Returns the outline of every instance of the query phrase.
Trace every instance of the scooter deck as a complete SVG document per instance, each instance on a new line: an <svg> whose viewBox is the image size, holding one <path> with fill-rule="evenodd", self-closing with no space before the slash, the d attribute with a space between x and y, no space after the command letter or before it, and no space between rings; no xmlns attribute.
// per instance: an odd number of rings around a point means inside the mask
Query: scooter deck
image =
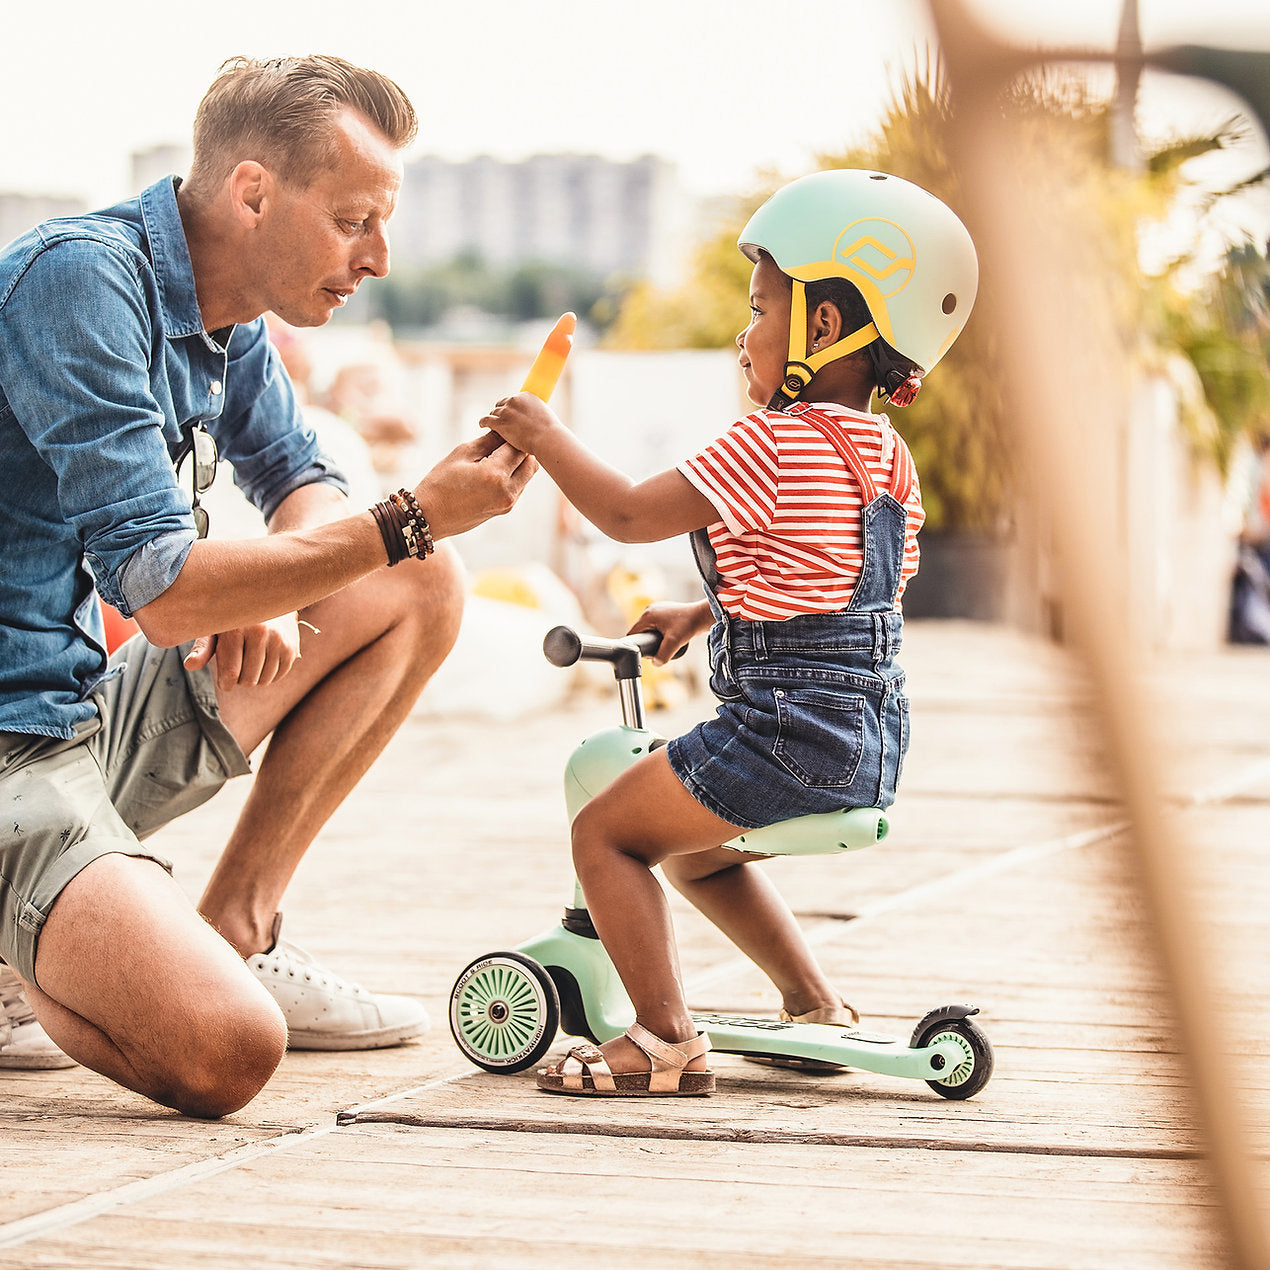
<svg viewBox="0 0 1270 1270"><path fill-rule="evenodd" d="M715 1052L757 1056L806 1059L828 1062L894 1076L924 1080L937 1080L964 1059L957 1043L947 1041L915 1050L894 1036L831 1025L798 1023L707 1013L693 1013L697 1026L708 1033Z"/></svg>
<svg viewBox="0 0 1270 1270"><path fill-rule="evenodd" d="M693 1016L699 1028L708 1032L713 1049L721 1053L817 1060L905 1078L935 1081L965 1060L965 1053L955 1042L945 1041L916 1050L894 1036L831 1025L783 1022L746 1016L700 1013ZM601 1043L623 1034L634 1016L611 962L597 940L579 937L558 926L516 948L545 966L565 998L568 988L576 985L577 1004L584 1010L588 1034ZM573 983L569 984L559 972L566 971Z"/></svg>

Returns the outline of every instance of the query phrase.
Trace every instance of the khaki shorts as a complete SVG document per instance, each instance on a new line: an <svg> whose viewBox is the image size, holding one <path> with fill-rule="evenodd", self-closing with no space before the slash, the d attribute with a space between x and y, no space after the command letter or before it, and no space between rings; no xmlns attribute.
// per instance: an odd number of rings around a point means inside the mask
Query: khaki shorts
<svg viewBox="0 0 1270 1270"><path fill-rule="evenodd" d="M153 859L170 869L168 862L139 847L143 838L209 799L229 778L250 771L247 759L219 716L211 670L186 671L181 661L189 648L154 648L138 635L114 653L110 665L124 668L92 693L99 717L84 723L70 741L0 731L0 958L32 983L39 936L52 905L68 883L93 860L113 852Z"/></svg>

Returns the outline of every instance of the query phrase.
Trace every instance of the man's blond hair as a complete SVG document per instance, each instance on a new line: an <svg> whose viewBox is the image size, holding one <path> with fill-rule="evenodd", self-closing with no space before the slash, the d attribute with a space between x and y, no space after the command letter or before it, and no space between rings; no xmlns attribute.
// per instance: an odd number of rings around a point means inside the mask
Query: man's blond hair
<svg viewBox="0 0 1270 1270"><path fill-rule="evenodd" d="M333 56L315 55L264 60L238 56L225 61L196 111L193 135L193 158L187 184L190 193L209 197L239 162L254 159L285 181L304 186L335 164L337 152L333 119L347 107L359 113L399 150L412 142L417 130L416 112L402 89L387 77Z"/></svg>

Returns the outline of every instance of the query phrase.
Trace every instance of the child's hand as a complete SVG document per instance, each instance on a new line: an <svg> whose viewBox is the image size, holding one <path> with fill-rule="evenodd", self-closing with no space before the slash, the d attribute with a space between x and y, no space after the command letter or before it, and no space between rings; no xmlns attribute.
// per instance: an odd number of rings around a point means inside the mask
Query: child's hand
<svg viewBox="0 0 1270 1270"><path fill-rule="evenodd" d="M652 660L657 665L665 665L692 639L708 630L713 620L708 600L691 603L664 601L656 602L648 606L627 633L632 634L650 630L660 632L663 638Z"/></svg>
<svg viewBox="0 0 1270 1270"><path fill-rule="evenodd" d="M563 426L557 416L535 395L523 392L499 401L489 414L480 420L480 425L496 433L515 448L527 453L534 454L544 435L555 428Z"/></svg>

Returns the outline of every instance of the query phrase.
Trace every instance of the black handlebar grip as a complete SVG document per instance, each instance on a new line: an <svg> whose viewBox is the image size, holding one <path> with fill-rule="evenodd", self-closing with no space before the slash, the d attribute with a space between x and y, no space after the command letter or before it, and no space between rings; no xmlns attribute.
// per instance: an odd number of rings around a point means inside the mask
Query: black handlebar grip
<svg viewBox="0 0 1270 1270"><path fill-rule="evenodd" d="M626 664L637 649L640 656L652 656L660 645L663 636L657 631L647 631L614 639L592 636L583 637L570 627L561 625L550 630L544 638L543 651L547 660L558 667L568 667L580 660L597 660L612 663L621 678L632 677L632 672L637 674L638 658L634 672ZM687 650L685 645L674 656L681 656Z"/></svg>
<svg viewBox="0 0 1270 1270"><path fill-rule="evenodd" d="M547 660L557 667L567 667L576 663L582 657L582 640L574 630L562 625L551 629L544 638L543 651Z"/></svg>

